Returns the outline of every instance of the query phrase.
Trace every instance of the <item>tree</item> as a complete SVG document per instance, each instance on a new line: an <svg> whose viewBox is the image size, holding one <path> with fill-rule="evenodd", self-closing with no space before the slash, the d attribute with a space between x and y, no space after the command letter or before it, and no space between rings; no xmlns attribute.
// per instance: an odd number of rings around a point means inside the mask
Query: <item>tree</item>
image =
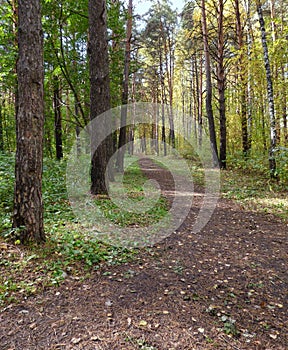
<svg viewBox="0 0 288 350"><path fill-rule="evenodd" d="M270 127L270 139L269 160L270 174L272 178L278 178L276 164L276 160L275 155L277 143L277 133L276 126L275 109L274 102L273 85L268 46L267 42L267 38L265 24L262 7L260 0L256 0L257 11L259 18L260 27L261 33L261 38L263 50L263 55L265 66L267 86L267 91L269 107Z"/></svg>
<svg viewBox="0 0 288 350"><path fill-rule="evenodd" d="M129 93L129 79L131 56L131 47L132 33L133 17L132 19L133 13L133 1L129 0L127 25L126 34L125 58L124 63L123 86L122 96L121 119L121 125L119 135L118 151L117 162L116 166L118 171L122 173L124 170L124 158L126 139L127 127L126 129L127 112L127 108Z"/></svg>
<svg viewBox="0 0 288 350"><path fill-rule="evenodd" d="M226 157L227 149L226 151L227 137L226 114L225 84L226 86L226 76L224 60L225 47L224 28L224 0L218 0L218 30L217 53L217 84L219 99L219 108L220 130L220 152L219 156L220 166L222 169L226 169Z"/></svg>
<svg viewBox="0 0 288 350"><path fill-rule="evenodd" d="M91 121L110 109L110 88L109 69L107 27L107 13L105 0L89 0L89 36L88 49L90 73L90 117ZM91 174L91 193L96 195L99 194L108 195L108 190L106 183L106 173L108 162L112 149L112 138L106 138L99 146L92 155ZM105 132L108 125L101 125L98 123L96 128L92 130L92 133L97 132L98 136ZM92 143L94 136L92 135ZM96 125L95 120L93 125Z"/></svg>
<svg viewBox="0 0 288 350"><path fill-rule="evenodd" d="M202 29L203 41L205 60L206 84L206 111L208 119L209 127L209 133L211 146L213 154L213 160L215 165L219 164L216 136L214 117L213 113L212 98L213 94L212 87L211 68L209 48L208 41L208 34L206 14L205 0L202 0L201 4L202 14Z"/></svg>
<svg viewBox="0 0 288 350"><path fill-rule="evenodd" d="M173 148L176 144L175 138L173 105L174 101L174 83L175 61L175 42L177 23L177 14L173 10L169 1L163 0L153 2L150 10L147 14L145 29L142 34L143 47L140 53L143 57L144 79L143 84L147 91L147 95L146 99L150 100L154 103L160 103L168 105L168 110L162 109L161 114L162 126L161 137L164 153L166 155L166 131L169 130L169 142ZM159 117L155 108L154 119L154 123L151 127L151 137L152 141L151 148L158 154L160 149L159 144L159 137L160 133L157 127ZM169 126L166 130L165 121L166 115L168 118Z"/></svg>
<svg viewBox="0 0 288 350"><path fill-rule="evenodd" d="M244 46L244 41L243 24L242 24L239 0L234 0L234 4L236 20L236 28L237 44L237 48L239 52L238 65L237 64L240 83L240 111L241 119L242 141L243 156L247 159L251 146L250 134L248 127L248 109L247 102L248 98L247 96L248 88L247 69L245 69Z"/></svg>
<svg viewBox="0 0 288 350"><path fill-rule="evenodd" d="M59 160L63 158L62 129L62 122L61 101L61 97L60 93L59 80L58 76L54 76L53 100L54 114L55 136L56 158Z"/></svg>
<svg viewBox="0 0 288 350"><path fill-rule="evenodd" d="M15 173L15 185L14 204L13 227L18 238L23 242L32 241L43 242L45 238L43 219L42 181L43 136L44 114L43 90L44 92L43 44L40 1L38 0L18 0L18 44L19 54L17 67L18 87L18 94L16 120L16 131L17 143Z"/></svg>

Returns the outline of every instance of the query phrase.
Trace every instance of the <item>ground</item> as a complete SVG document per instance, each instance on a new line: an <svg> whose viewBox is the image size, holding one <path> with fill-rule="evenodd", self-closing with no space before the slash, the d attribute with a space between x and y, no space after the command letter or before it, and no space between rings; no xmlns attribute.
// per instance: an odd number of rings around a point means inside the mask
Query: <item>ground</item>
<svg viewBox="0 0 288 350"><path fill-rule="evenodd" d="M1 310L0 349L5 350L99 349L111 350L131 349L153 350L250 349L276 350L287 349L288 339L287 286L287 267L288 257L287 236L288 224L271 215L248 211L228 199L220 199L213 215L207 226L199 233L193 233L192 226L202 198L198 197L187 219L177 231L153 247L140 249L138 254L130 262L115 266L104 265L83 281L74 276L67 275L65 282L57 288L47 288L42 293L25 298L19 304L12 304ZM142 167L147 176L157 179L161 184L162 193L170 199L167 190L173 188L173 181L168 172L147 161L142 161ZM200 187L194 191L202 192Z"/></svg>

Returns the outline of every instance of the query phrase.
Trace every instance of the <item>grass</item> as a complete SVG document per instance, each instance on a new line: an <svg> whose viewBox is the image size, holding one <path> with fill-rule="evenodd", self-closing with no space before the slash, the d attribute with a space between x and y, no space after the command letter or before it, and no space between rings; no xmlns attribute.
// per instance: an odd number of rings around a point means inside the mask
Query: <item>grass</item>
<svg viewBox="0 0 288 350"><path fill-rule="evenodd" d="M268 161L266 156L260 155L255 156L246 161L240 156L228 159L228 170L221 171L221 193L222 197L233 200L241 204L245 209L258 211L275 215L285 220L288 220L288 156L280 153L277 160L280 181L274 181L270 178ZM188 164L190 171L190 177L194 183L201 186L205 186L205 175L204 170L196 159L191 160L187 157ZM184 167L178 167L179 160L169 156L169 168L178 174L184 176L188 176ZM160 157L156 163L165 168Z"/></svg>
<svg viewBox="0 0 288 350"><path fill-rule="evenodd" d="M127 262L135 256L138 250L118 247L102 243L92 234L81 229L81 225L71 209L67 195L66 186L66 161L59 162L48 159L44 159L43 179L44 219L47 242L40 247L36 245L23 246L17 241L11 240L11 215L13 207L14 163L14 154L0 154L0 273L0 306L12 302L16 302L26 296L36 293L47 287L58 286L68 277L79 279L84 279L94 270L104 265L112 265ZM153 209L147 211L146 215L126 212L117 207L113 202L107 199L103 200L95 200L109 219L123 227L133 225L148 225L158 220L167 214L167 204L164 198L160 197ZM143 185L147 180L140 171L138 164L134 162L126 171L123 182L129 198L137 203L143 199ZM117 181L113 186L117 189L120 185Z"/></svg>
<svg viewBox="0 0 288 350"><path fill-rule="evenodd" d="M43 186L43 195L45 206L45 228L48 241L42 246L22 246L10 240L11 236L11 217L13 200L14 172L14 154L0 154L0 306L19 300L25 296L37 293L47 286L59 286L66 278L85 279L94 269L99 269L104 265L110 265L126 262L133 258L137 251L113 246L99 242L94 235L81 231L81 225L71 209L67 196L66 188L65 161L61 162L45 159L44 163ZM260 159L238 164L236 160L228 162L234 166L221 173L222 196L239 202L246 208L271 213L286 219L288 218L287 179L283 176L281 182L273 182L270 178L265 163ZM167 215L167 204L166 199L160 196L153 207L145 212L145 215L120 209L115 203L108 199L95 200L109 220L123 227L136 225L143 226L152 224ZM137 162L132 162L124 175L123 184L129 200L136 204L141 202L144 197L144 185L147 180L140 170ZM203 170L194 161L190 166L193 181L200 185L204 183ZM169 156L169 168L173 169L180 175L187 175L182 168L177 168L178 161ZM120 176L117 177L112 189L121 196ZM163 166L161 158L158 163Z"/></svg>
<svg viewBox="0 0 288 350"><path fill-rule="evenodd" d="M147 211L139 213L137 211L129 210L125 210L125 200L127 197L132 210L134 205L140 204L140 207L143 207L142 203L145 198L144 190L144 186L147 180L140 169L136 157L135 161L126 169L123 180L123 186L125 190L125 194L121 193L122 185L121 176L117 175L114 183L111 184L113 193L117 195L118 204L108 199L95 200L96 204L100 207L104 216L112 222L122 227L135 225L145 227L157 222L167 215L168 205L167 201L161 194L155 205L149 205ZM123 196L123 200L121 200L121 196Z"/></svg>
<svg viewBox="0 0 288 350"><path fill-rule="evenodd" d="M228 170L222 172L221 177L222 196L226 198L234 200L241 204L246 209L272 214L286 220L288 219L288 199L287 195L288 187L288 179L283 170L280 169L282 174L279 181L271 180L266 159L260 157L256 157L246 161L236 162L230 162L230 166ZM284 168L287 164L283 164Z"/></svg>

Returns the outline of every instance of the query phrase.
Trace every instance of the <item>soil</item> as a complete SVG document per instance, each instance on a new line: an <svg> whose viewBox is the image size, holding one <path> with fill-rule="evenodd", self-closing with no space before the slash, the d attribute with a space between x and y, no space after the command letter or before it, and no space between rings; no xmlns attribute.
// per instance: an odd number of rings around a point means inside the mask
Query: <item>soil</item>
<svg viewBox="0 0 288 350"><path fill-rule="evenodd" d="M192 227L202 199L198 196L187 219L177 231L153 247L140 249L134 260L119 266L103 266L83 281L69 275L60 287L47 289L40 294L29 297L18 304L9 306L0 313L0 350L50 350L54 349L117 350L125 349L162 350L256 349L261 350L288 349L287 274L288 253L287 240L288 225L276 217L247 211L231 201L220 199L213 215L207 226L199 233L193 233ZM172 200L168 192L174 185L169 172L158 167L149 160L142 160L141 164L144 172L161 183L162 193ZM201 188L194 188L195 192L202 193Z"/></svg>

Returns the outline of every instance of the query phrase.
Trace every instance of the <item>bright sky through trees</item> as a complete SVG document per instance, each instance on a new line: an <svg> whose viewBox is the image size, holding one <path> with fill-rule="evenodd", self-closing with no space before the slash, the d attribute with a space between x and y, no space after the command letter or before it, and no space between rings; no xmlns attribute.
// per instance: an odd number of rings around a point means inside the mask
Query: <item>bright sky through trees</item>
<svg viewBox="0 0 288 350"><path fill-rule="evenodd" d="M135 12L141 14L141 15L147 13L152 4L152 1L136 0L135 3ZM183 0L171 0L172 8L174 9L178 9L179 12L183 7L185 2L184 0Z"/></svg>

